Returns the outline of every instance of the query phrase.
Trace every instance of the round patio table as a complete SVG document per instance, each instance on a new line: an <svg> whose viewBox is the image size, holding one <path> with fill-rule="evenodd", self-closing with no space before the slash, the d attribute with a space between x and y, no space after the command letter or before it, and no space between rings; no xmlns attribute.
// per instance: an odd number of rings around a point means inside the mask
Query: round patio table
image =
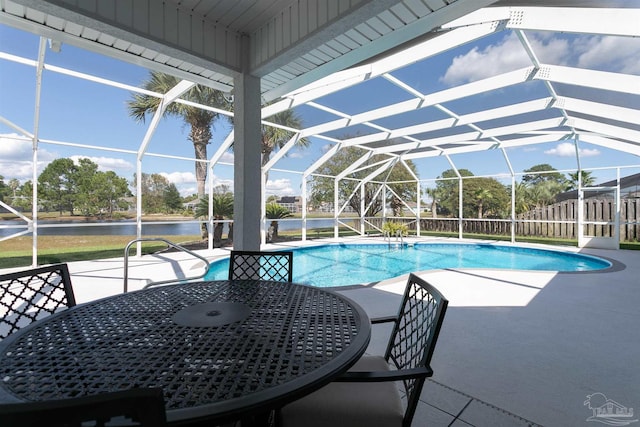
<svg viewBox="0 0 640 427"><path fill-rule="evenodd" d="M193 283L156 287L111 297L76 306L29 325L0 342L0 402L35 401L89 395L137 387L161 387L164 391L168 422L175 423L203 420L225 421L259 415L316 390L344 372L364 353L370 338L370 322L363 308L338 293L308 286L288 283L261 281L206 281Z"/></svg>

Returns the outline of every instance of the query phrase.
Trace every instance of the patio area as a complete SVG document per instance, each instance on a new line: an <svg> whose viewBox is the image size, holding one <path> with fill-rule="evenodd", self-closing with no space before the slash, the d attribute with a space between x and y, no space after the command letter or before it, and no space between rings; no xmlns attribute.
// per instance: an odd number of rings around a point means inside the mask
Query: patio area
<svg viewBox="0 0 640 427"><path fill-rule="evenodd" d="M602 393L610 400L629 409L640 407L640 373L637 369L640 335L636 327L640 302L638 253L634 251L583 249L579 252L608 258L615 265L605 272L566 273L488 270L465 270L425 271L418 274L440 290L451 301L432 363L435 374L426 385L413 426L524 426L531 425L560 426L589 425L587 419L595 413L584 403L592 393ZM122 292L123 259L110 259L69 264L78 303ZM129 259L129 290L139 289L149 281L196 276L202 272L202 262L179 252ZM338 290L363 306L371 317L393 314L398 306L407 275L392 279ZM376 325L374 329L369 352L382 352L389 332L386 326ZM229 255L226 248L198 252L210 260ZM281 248L287 244L267 245L263 249Z"/></svg>

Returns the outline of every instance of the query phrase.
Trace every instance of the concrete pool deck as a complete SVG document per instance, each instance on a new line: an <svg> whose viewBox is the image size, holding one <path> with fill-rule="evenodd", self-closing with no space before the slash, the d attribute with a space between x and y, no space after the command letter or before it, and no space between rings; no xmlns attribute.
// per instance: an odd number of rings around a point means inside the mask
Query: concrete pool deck
<svg viewBox="0 0 640 427"><path fill-rule="evenodd" d="M439 270L418 272L451 300L432 363L435 374L425 386L413 426L521 426L534 425L557 426L582 426L595 424L586 420L595 414L585 403L590 395L601 392L614 405L635 409L630 421L640 419L640 252L552 247L541 245L517 244L523 246L565 250L599 256L615 261L614 268L599 272L564 273L496 270ZM69 263L74 290L79 303L123 292L123 258L114 259ZM166 253L129 259L129 290L141 289L147 282L198 275L203 272L203 262L182 253ZM395 314L408 275L356 287L336 289L362 305L371 317ZM388 332L387 326L376 325L369 352L383 352ZM197 252L211 260L229 255L229 248ZM299 246L300 242L264 246L265 250L290 246ZM460 242L446 239L419 239L420 242L445 241ZM328 243L334 240L306 242L306 244Z"/></svg>

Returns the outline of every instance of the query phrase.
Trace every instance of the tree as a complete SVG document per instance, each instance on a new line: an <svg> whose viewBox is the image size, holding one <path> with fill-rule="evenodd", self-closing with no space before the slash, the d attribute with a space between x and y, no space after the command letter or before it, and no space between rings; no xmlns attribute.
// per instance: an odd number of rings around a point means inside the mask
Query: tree
<svg viewBox="0 0 640 427"><path fill-rule="evenodd" d="M153 174L142 173L141 179L142 201L142 209L146 214L163 212L166 208L165 201L165 194L170 184L166 177L160 174L155 173ZM134 174L134 184L137 179L136 174Z"/></svg>
<svg viewBox="0 0 640 427"><path fill-rule="evenodd" d="M458 210L459 181L457 178L458 176L453 169L447 169L438 177L439 181L436 181L436 188L435 190L439 196L440 212L445 215L450 215L454 214L457 216ZM462 177L473 176L473 173L467 169L459 169L458 172Z"/></svg>
<svg viewBox="0 0 640 427"><path fill-rule="evenodd" d="M32 211L33 191L33 184L31 180L28 180L18 188L17 195L13 202L13 206L24 211Z"/></svg>
<svg viewBox="0 0 640 427"><path fill-rule="evenodd" d="M265 166L269 160L273 152L276 148L281 149L295 134L295 133L279 127L262 125L261 154L261 165ZM269 117L267 121L284 126L289 128L298 129L302 128L302 122L300 117L292 110L286 110ZM297 141L296 145L305 148L309 146L309 140L306 138L302 138Z"/></svg>
<svg viewBox="0 0 640 427"><path fill-rule="evenodd" d="M592 171L580 170L581 183L582 187L586 187L591 186L595 183L595 179L592 175ZM568 185L566 189L568 191L578 189L578 178L579 172L568 173Z"/></svg>
<svg viewBox="0 0 640 427"><path fill-rule="evenodd" d="M10 187L4 182L4 178L1 174L0 177L0 201L6 202L5 201L5 200L8 196L10 193Z"/></svg>
<svg viewBox="0 0 640 427"><path fill-rule="evenodd" d="M95 189L95 185L103 185L95 179L98 172L98 165L87 158L80 158L77 162L73 178L73 183L75 187L75 199L74 201L75 207L81 211L83 215L94 215L100 212L100 207L101 201L97 196Z"/></svg>
<svg viewBox="0 0 640 427"><path fill-rule="evenodd" d="M9 180L8 185L11 195L12 203L15 203L15 199L17 198L17 192L20 187L20 182L16 179L14 178ZM2 180L0 176L0 181Z"/></svg>
<svg viewBox="0 0 640 427"><path fill-rule="evenodd" d="M128 184L126 179L118 176L114 171L107 171L105 172L97 172L92 179L93 192L99 212L107 211L109 219L113 217L113 211L121 198L129 196L131 194L129 190Z"/></svg>
<svg viewBox="0 0 640 427"><path fill-rule="evenodd" d="M226 185L220 185L214 189L214 194L212 195L213 203L213 217L217 220L215 223L213 237L214 238L213 247L221 247L223 228L224 223L219 221L225 219L233 219L234 206L234 198L233 194ZM200 199L194 213L194 218L208 218L209 212L209 197L206 196ZM233 241L233 223L229 224L228 240Z"/></svg>
<svg viewBox="0 0 640 427"><path fill-rule="evenodd" d="M164 204L169 211L174 212L182 208L182 198L175 184L174 183L170 183L164 190L163 198Z"/></svg>
<svg viewBox="0 0 640 427"><path fill-rule="evenodd" d="M529 204L535 205L537 207L545 206L554 202L556 195L564 191L568 185L568 179L549 164L539 164L523 171L529 173L522 176L522 183L527 186L527 192Z"/></svg>
<svg viewBox="0 0 640 427"><path fill-rule="evenodd" d="M509 211L510 195L507 188L494 178L463 179L463 214L465 218L494 216L503 217ZM440 180L436 184L436 188L440 195L440 204L442 213L459 217L459 180L454 178L458 177L453 169L447 169L439 176ZM459 169L458 173L463 177L473 177L473 173L467 169Z"/></svg>
<svg viewBox="0 0 640 427"><path fill-rule="evenodd" d="M199 198L204 198L205 192L205 184L207 172L207 145L211 142L212 132L211 128L215 120L219 118L220 114L180 103L174 102L167 106L164 114L182 118L186 124L190 126L189 140L193 143L195 154L195 172L197 184L197 193ZM204 105L221 108L230 108L230 104L225 98L223 92L204 86L196 85L183 95L182 99ZM131 100L127 103L129 114L137 120L144 122L147 114L153 114L158 109L161 100L159 98L143 94L133 94ZM150 78L142 85L145 89L163 94L174 88L181 80L171 75L158 72L151 72ZM206 225L202 230L202 237L206 238L207 234Z"/></svg>
<svg viewBox="0 0 640 427"><path fill-rule="evenodd" d="M272 219L269 229L268 236L268 241L273 242L278 236L278 222L274 220L290 217L292 216L291 212L282 206L276 203L270 203L266 205L266 218Z"/></svg>
<svg viewBox="0 0 640 427"><path fill-rule="evenodd" d="M520 214L526 212L530 210L531 200L530 194L529 187L526 183L522 182L516 182L515 185L515 213Z"/></svg>
<svg viewBox="0 0 640 427"><path fill-rule="evenodd" d="M564 191L564 185L555 181L549 180L541 182L534 186L530 187L529 192L530 199L536 206L538 208L551 204L555 202L556 195Z"/></svg>
<svg viewBox="0 0 640 427"><path fill-rule="evenodd" d="M473 193L476 202L478 206L478 219L483 219L483 209L485 201L492 199L492 195L490 190L486 187L477 188Z"/></svg>
<svg viewBox="0 0 640 427"><path fill-rule="evenodd" d="M48 209L52 208L58 211L62 215L63 211L68 211L73 215L75 195L76 190L75 175L77 168L73 160L66 158L60 158L54 160L48 164L38 178L39 194L44 207Z"/></svg>
<svg viewBox="0 0 640 427"><path fill-rule="evenodd" d="M397 196L387 191L387 200L382 201L380 197L375 197L380 185L371 183L365 186L364 202L365 208L369 207L366 214L373 217L381 211L385 203L391 203L394 198L405 200L416 200L416 186L413 177L402 164L398 163L390 170L384 171L374 178L374 181L386 182L388 186ZM334 202L334 179L329 177L336 176L363 156L366 151L356 147L348 147L340 150L317 170L311 180L312 188L310 194L311 204L317 207L326 202L330 203ZM361 180L371 174L378 167L377 163L388 158L380 154L371 158L358 170L339 182L339 201L344 202L351 196L348 203L359 215L364 214L361 210L361 193L359 188L356 190ZM411 161L407 161L408 167L417 175L415 166ZM373 167L363 169L366 164Z"/></svg>
<svg viewBox="0 0 640 427"><path fill-rule="evenodd" d="M477 218L496 217L503 218L507 216L510 211L510 193L507 187L494 178L489 178L484 177L480 178L466 179L463 182L463 196L464 198L463 211L465 217L469 218L477 216Z"/></svg>
<svg viewBox="0 0 640 427"><path fill-rule="evenodd" d="M554 181L564 185L566 183L566 179L563 174L559 172L549 164L539 164L523 171L528 173L522 176L522 181L525 183L534 186L542 182L547 181Z"/></svg>
<svg viewBox="0 0 640 427"><path fill-rule="evenodd" d="M428 188L424 190L426 195L430 196L431 202L431 210L432 216L433 218L437 218L438 212L437 214L439 200L441 199L442 195L441 196L441 191L436 187L431 187L433 188Z"/></svg>

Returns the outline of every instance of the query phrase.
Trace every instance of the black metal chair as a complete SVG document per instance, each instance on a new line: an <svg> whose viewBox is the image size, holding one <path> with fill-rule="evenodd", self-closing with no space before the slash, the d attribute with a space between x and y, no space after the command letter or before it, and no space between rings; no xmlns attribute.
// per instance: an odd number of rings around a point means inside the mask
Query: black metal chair
<svg viewBox="0 0 640 427"><path fill-rule="evenodd" d="M438 290L414 274L410 274L398 316L373 320L372 323L395 322L384 357L364 355L349 371L334 382L311 394L282 408L277 415L277 422L280 427L302 426L306 427L325 426L371 427L376 426L410 426L415 413L422 388L426 378L433 375L430 363L447 307L448 302ZM402 400L396 381L402 381L406 395L406 405Z"/></svg>
<svg viewBox="0 0 640 427"><path fill-rule="evenodd" d="M272 252L256 251L231 251L229 270L229 280L267 280L285 282L292 282L293 254L291 251L276 251Z"/></svg>
<svg viewBox="0 0 640 427"><path fill-rule="evenodd" d="M161 427L166 425L166 416L162 388L134 388L134 389L66 399L8 404L0 405L0 424L4 427L79 427L84 424L99 427L109 425ZM108 424L112 421L117 424Z"/></svg>
<svg viewBox="0 0 640 427"><path fill-rule="evenodd" d="M67 264L56 264L43 267L0 275L0 312L2 316L0 323L0 339L4 339L13 332L39 319L52 314L62 308L72 307L76 304Z"/></svg>

